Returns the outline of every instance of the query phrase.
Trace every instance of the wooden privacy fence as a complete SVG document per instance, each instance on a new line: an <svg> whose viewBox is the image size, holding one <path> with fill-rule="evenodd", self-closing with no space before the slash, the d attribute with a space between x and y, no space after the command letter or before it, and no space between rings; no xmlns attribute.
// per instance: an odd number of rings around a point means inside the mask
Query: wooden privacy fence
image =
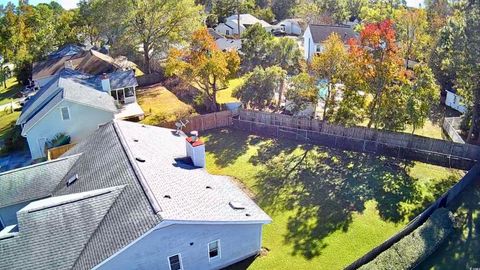
<svg viewBox="0 0 480 270"><path fill-rule="evenodd" d="M77 144L73 143L70 143L72 144L69 144L53 148L48 149L47 152L47 156L48 160L53 160L58 158L65 153L71 149Z"/></svg>
<svg viewBox="0 0 480 270"><path fill-rule="evenodd" d="M203 131L212 129L217 128L231 126L232 122L233 113L230 111L223 111L219 112L202 115L194 116L187 119L189 122L183 130L186 134L194 130L199 131Z"/></svg>
<svg viewBox="0 0 480 270"><path fill-rule="evenodd" d="M235 128L262 135L298 140L321 145L348 150L391 156L404 159L415 160L438 165L466 170L471 168L480 155L480 147L475 145L463 144L419 136L406 133L391 132L361 127L345 127L331 124L321 121L264 112L240 110L237 117L232 120Z"/></svg>

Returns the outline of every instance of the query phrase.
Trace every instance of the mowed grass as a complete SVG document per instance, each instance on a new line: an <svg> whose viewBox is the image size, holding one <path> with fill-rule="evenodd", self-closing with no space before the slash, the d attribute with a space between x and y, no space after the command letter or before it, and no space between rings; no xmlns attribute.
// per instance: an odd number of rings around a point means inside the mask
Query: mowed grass
<svg viewBox="0 0 480 270"><path fill-rule="evenodd" d="M17 111L12 112L14 113L10 113L0 112L0 140L2 140L6 138L10 131L12 131L15 126L15 123L18 118L21 112Z"/></svg>
<svg viewBox="0 0 480 270"><path fill-rule="evenodd" d="M217 94L217 101L219 104L223 104L232 102L236 102L240 101L237 98L233 97L233 90L240 86L244 81L245 79L242 77L234 79L233 79L229 81L229 84L227 88L223 90L218 91Z"/></svg>
<svg viewBox="0 0 480 270"><path fill-rule="evenodd" d="M7 87L5 89L3 82L0 85L0 105L3 105L11 102L19 92L21 89L21 85L17 82L16 78L8 78L6 82Z"/></svg>
<svg viewBox="0 0 480 270"><path fill-rule="evenodd" d="M263 228L263 245L268 251L266 255L257 258L247 269L342 269L401 229L408 221L419 213L440 194L461 178L463 172L415 162L405 162L391 158L370 156L366 154L342 151L284 140L274 140L255 136L236 130L225 129L209 132L204 135L207 151L207 167L210 173L231 176L237 179L251 191L257 202L274 220Z"/></svg>
<svg viewBox="0 0 480 270"><path fill-rule="evenodd" d="M180 100L171 92L162 86L158 85L149 88L139 89L137 92L138 103L144 111L146 116L142 122L151 125L162 125L168 123L170 123L189 116L196 113L192 106L186 104Z"/></svg>

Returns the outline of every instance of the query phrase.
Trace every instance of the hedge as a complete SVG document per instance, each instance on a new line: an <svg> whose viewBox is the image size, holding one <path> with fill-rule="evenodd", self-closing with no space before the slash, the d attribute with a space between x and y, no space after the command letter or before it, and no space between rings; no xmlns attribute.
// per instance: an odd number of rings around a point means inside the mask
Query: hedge
<svg viewBox="0 0 480 270"><path fill-rule="evenodd" d="M397 270L406 269L411 269L419 264L436 250L439 246L453 230L453 215L448 209L440 208L435 211L427 221L411 233L400 240L387 250L378 255L375 259L359 268L362 270L378 270L382 269L389 270L393 269Z"/></svg>

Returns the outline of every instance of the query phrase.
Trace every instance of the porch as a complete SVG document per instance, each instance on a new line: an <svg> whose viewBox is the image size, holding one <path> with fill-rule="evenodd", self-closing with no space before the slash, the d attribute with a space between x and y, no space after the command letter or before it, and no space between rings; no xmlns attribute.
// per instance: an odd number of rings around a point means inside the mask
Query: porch
<svg viewBox="0 0 480 270"><path fill-rule="evenodd" d="M132 103L122 104L117 114L115 114L115 119L127 119L138 118L139 120L143 119L144 115L144 112L137 102Z"/></svg>

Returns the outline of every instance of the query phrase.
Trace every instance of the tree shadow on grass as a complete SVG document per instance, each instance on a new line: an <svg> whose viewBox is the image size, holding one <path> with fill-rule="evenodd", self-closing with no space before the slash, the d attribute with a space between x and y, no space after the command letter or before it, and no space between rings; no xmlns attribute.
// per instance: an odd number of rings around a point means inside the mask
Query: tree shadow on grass
<svg viewBox="0 0 480 270"><path fill-rule="evenodd" d="M207 140L206 147L209 152L215 153L215 164L221 168L224 168L234 163L237 158L245 154L251 145L257 144L261 142L260 138L256 136L248 134L248 133L230 129L216 129L206 134Z"/></svg>
<svg viewBox="0 0 480 270"><path fill-rule="evenodd" d="M326 246L323 239L337 230L347 231L352 221L353 212L363 212L365 208L365 201L376 200L380 217L384 220L394 222L404 221L408 215L402 207L402 203L417 205L422 200L416 185L417 180L411 177L406 173L414 164L390 158L370 156L362 153L348 152L313 146L301 145L303 151L286 153L281 151L274 156L264 153L271 153L279 150L265 149L260 149L258 156L252 157L256 162L266 164L257 174L257 189L259 193L257 197L262 207L271 213L288 210L294 211L294 215L288 219L288 232L284 239L286 243L293 244L293 255L303 255L306 259L311 259L319 255ZM266 144L261 147L279 147L278 145Z"/></svg>

